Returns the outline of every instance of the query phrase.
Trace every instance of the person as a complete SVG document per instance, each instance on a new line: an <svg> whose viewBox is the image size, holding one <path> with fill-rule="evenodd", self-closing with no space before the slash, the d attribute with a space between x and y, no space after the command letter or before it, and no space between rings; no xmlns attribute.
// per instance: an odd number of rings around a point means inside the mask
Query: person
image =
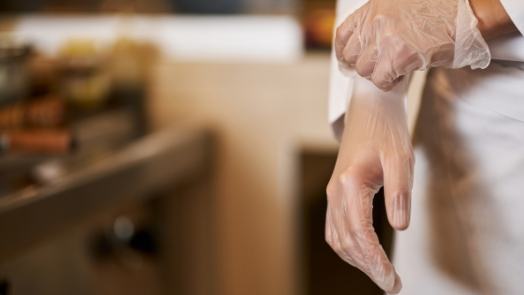
<svg viewBox="0 0 524 295"><path fill-rule="evenodd" d="M343 260L365 272L378 286L388 293L415 294L523 294L524 283L524 127L524 2L519 0L349 0L337 0L337 19L330 88L329 117L340 144L336 165L327 188L326 241ZM380 245L372 225L372 198L383 185L387 215L392 228L399 230L394 241L393 265ZM407 129L405 95L412 73L419 70L429 70L423 91L413 142Z"/></svg>

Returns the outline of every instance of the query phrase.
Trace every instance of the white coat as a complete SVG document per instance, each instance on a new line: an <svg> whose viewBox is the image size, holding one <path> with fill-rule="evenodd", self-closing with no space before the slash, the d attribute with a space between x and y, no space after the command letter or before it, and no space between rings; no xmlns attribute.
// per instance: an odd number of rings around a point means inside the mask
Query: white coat
<svg viewBox="0 0 524 295"><path fill-rule="evenodd" d="M475 71L464 69L458 70L436 69L430 70L423 93L414 138L414 145L416 158L411 223L409 229L396 235L394 247L393 262L403 281L402 295L480 294L511 295L524 294L524 37L517 35L508 39L489 43L493 58L490 68ZM340 134L343 124L343 116L352 94L352 79L339 72L336 60L332 56L332 71L330 91L329 117L336 133ZM524 34L524 0L500 0L521 33ZM339 0L337 10L337 23L341 22L353 11L366 2L361 0Z"/></svg>

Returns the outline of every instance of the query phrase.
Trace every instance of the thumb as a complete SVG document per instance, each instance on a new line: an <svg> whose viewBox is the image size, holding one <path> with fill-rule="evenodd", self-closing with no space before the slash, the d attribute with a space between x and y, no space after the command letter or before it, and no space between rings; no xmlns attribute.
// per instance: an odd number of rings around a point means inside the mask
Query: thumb
<svg viewBox="0 0 524 295"><path fill-rule="evenodd" d="M411 193L413 177L413 157L410 152L409 156L403 157L395 155L382 161L384 177L384 187L387 217L392 227L398 230L404 230L408 227L410 222L411 200Z"/></svg>

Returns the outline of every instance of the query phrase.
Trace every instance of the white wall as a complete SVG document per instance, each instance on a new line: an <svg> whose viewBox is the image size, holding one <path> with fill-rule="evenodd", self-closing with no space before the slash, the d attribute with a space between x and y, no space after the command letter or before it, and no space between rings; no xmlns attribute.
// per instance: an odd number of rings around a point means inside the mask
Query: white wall
<svg viewBox="0 0 524 295"><path fill-rule="evenodd" d="M165 62L156 69L155 74L151 108L158 127L179 123L193 122L210 125L216 129L220 137L218 172L218 225L220 241L219 248L220 294L234 295L255 294L297 294L294 242L296 233L293 223L293 209L296 195L295 186L297 151L304 146L323 149L335 149L336 145L328 128L327 113L328 55L309 56L300 62L285 64L237 64L187 63Z"/></svg>

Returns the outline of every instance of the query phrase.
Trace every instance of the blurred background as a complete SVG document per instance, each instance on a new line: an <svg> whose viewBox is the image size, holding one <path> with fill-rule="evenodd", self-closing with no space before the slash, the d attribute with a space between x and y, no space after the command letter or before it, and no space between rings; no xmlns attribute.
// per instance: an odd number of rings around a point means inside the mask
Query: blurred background
<svg viewBox="0 0 524 295"><path fill-rule="evenodd" d="M0 11L0 294L381 294L366 277L339 260L324 241L325 187L336 157L337 146L327 121L327 100L330 45L334 19L335 0L1 0ZM384 221L383 209L378 206L375 225L387 246L391 238Z"/></svg>

